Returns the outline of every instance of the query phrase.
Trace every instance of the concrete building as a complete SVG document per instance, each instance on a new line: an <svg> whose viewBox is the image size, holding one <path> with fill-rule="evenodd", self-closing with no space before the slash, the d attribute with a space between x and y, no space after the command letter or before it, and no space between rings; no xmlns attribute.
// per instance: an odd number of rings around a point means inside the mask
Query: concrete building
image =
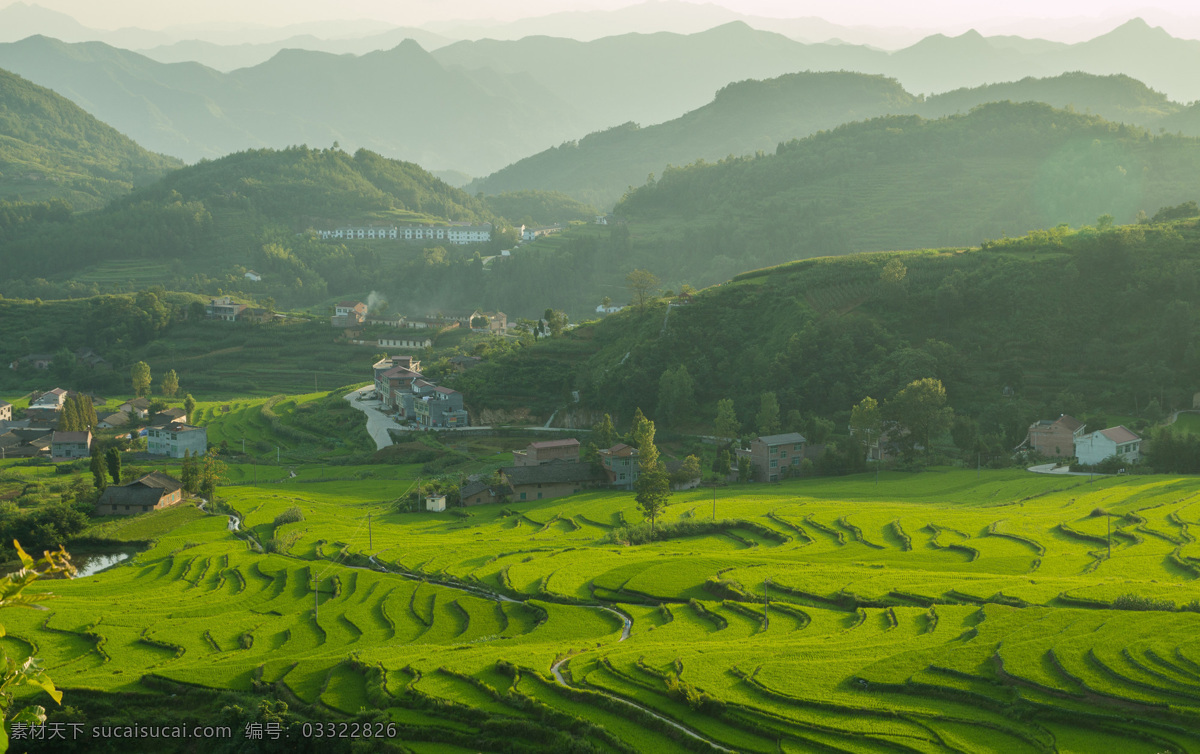
<svg viewBox="0 0 1200 754"><path fill-rule="evenodd" d="M228 296L217 298L212 298L206 308L206 317L209 319L215 319L225 321L237 321L243 311L247 308L246 304L235 302Z"/></svg>
<svg viewBox="0 0 1200 754"><path fill-rule="evenodd" d="M354 327L363 323L368 313L368 308L365 303L358 301L343 301L337 303L334 308L334 313L331 318L331 325L336 328L343 328Z"/></svg>
<svg viewBox="0 0 1200 754"><path fill-rule="evenodd" d="M1097 431L1076 438L1074 444L1075 454L1080 464L1090 466L1095 465L1115 456L1126 461L1135 462L1140 459L1141 438L1123 425Z"/></svg>
<svg viewBox="0 0 1200 754"><path fill-rule="evenodd" d="M539 465L558 460L573 462L579 462L579 440L572 438L565 439L530 443L525 450L513 450L514 466L518 467Z"/></svg>
<svg viewBox="0 0 1200 754"><path fill-rule="evenodd" d="M13 418L12 410L14 405L6 401L0 400L0 421L11 421Z"/></svg>
<svg viewBox="0 0 1200 754"><path fill-rule="evenodd" d="M107 487L97 502L97 514L102 516L107 515L135 515L175 505L182 500L182 484L177 480L162 472L154 472L125 485Z"/></svg>
<svg viewBox="0 0 1200 754"><path fill-rule="evenodd" d="M1084 434L1085 424L1066 414L1062 414L1057 420L1041 420L1030 425L1027 440L1029 446L1041 455L1052 458L1069 458L1075 454L1075 441Z"/></svg>
<svg viewBox="0 0 1200 754"><path fill-rule="evenodd" d="M426 510L433 512L443 512L446 508L446 495L431 495L426 497Z"/></svg>
<svg viewBox="0 0 1200 754"><path fill-rule="evenodd" d="M805 438L797 432L758 437L751 441L750 454L750 462L753 468L755 481L780 481L786 468L793 467L792 473L798 473L803 456Z"/></svg>
<svg viewBox="0 0 1200 754"><path fill-rule="evenodd" d="M413 417L418 424L425 427L451 428L469 426L469 419L464 407L462 394L449 388L431 385L425 390L423 386L419 396L414 389Z"/></svg>
<svg viewBox="0 0 1200 754"><path fill-rule="evenodd" d="M639 465L639 451L635 448L626 444L618 444L606 449L601 449L599 453L602 467L605 473L609 484L621 489L631 490L638 477Z"/></svg>
<svg viewBox="0 0 1200 754"><path fill-rule="evenodd" d="M54 431L52 435L50 454L53 460L72 460L89 457L92 440L92 432L84 430L68 432Z"/></svg>
<svg viewBox="0 0 1200 754"><path fill-rule="evenodd" d="M190 451L192 456L203 455L207 452L207 433L205 428L189 426L185 424L174 423L166 425L147 428L147 452L156 455L164 455L174 458L183 458L186 451Z"/></svg>
<svg viewBox="0 0 1200 754"><path fill-rule="evenodd" d="M474 225L463 223L454 223L448 226L434 225L408 226L401 228L395 226L347 227L319 231L320 237L326 240L393 240L416 241L438 241L459 245L487 242L491 240L493 229L491 224Z"/></svg>

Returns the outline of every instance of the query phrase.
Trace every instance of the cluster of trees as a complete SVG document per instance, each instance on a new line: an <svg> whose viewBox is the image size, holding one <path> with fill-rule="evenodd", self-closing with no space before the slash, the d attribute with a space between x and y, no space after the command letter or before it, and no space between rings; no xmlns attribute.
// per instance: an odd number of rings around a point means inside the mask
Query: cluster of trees
<svg viewBox="0 0 1200 754"><path fill-rule="evenodd" d="M57 429L64 432L89 430L95 427L97 423L97 416L94 406L90 397L82 394L75 394L67 397L60 412Z"/></svg>

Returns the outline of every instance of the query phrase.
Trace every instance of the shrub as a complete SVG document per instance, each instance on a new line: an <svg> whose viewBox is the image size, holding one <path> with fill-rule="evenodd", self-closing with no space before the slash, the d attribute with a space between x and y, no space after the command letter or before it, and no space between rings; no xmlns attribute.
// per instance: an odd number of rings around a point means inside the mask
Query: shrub
<svg viewBox="0 0 1200 754"><path fill-rule="evenodd" d="M1121 610L1144 611L1176 611L1176 604L1168 599L1159 599L1133 594L1124 594L1114 599L1111 604L1112 608Z"/></svg>
<svg viewBox="0 0 1200 754"><path fill-rule="evenodd" d="M285 524L301 522L305 519L300 508L296 506L292 506L274 518L273 526L277 528Z"/></svg>

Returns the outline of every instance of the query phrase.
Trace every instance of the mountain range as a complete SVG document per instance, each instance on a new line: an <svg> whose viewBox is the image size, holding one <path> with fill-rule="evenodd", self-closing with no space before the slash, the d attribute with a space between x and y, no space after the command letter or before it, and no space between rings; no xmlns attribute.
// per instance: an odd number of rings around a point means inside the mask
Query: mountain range
<svg viewBox="0 0 1200 754"><path fill-rule="evenodd" d="M710 103L673 120L643 128L631 123L601 131L528 157L467 185L469 192L495 193L530 189L560 191L598 207L611 207L629 187L642 184L649 173L660 173L668 165L684 165L699 159L711 161L763 151L772 152L782 142L852 122L889 114L918 114L928 118L966 112L979 105L1000 101L1033 101L1100 115L1108 120L1200 136L1200 107L1176 104L1164 95L1125 75L1102 76L1080 73L961 89L930 97L909 94L896 80L876 75L842 72L787 74L774 79L741 81L724 87Z"/></svg>

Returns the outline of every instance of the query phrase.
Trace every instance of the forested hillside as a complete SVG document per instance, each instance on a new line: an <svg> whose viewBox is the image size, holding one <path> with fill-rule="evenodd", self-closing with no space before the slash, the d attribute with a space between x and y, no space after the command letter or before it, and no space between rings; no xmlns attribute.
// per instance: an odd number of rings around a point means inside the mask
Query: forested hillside
<svg viewBox="0 0 1200 754"><path fill-rule="evenodd" d="M4 70L0 70L0 200L38 202L59 198L78 210L96 209L111 199L129 193L136 185L144 185L183 165L178 160L151 153L61 96Z"/></svg>
<svg viewBox="0 0 1200 754"><path fill-rule="evenodd" d="M441 182L416 165L390 160L364 150L351 155L339 150L298 148L248 151L178 170L157 183L114 202L100 212L64 220L54 217L13 227L0 251L0 262L7 268L4 295L43 296L33 278L61 281L55 296L72 294L62 287L99 281L101 291L137 278L130 287L154 283L173 289L197 292L236 291L248 286L240 273L253 267L265 276L252 293L273 296L281 303L300 305L372 287L403 263L423 261L421 248L391 241L386 247L357 243L352 250L345 245L321 241L304 231L361 223L386 225L409 222L490 221L495 216L478 200ZM134 270L120 263L135 260Z"/></svg>
<svg viewBox="0 0 1200 754"><path fill-rule="evenodd" d="M477 409L540 396L543 411L570 410L570 391L581 391L576 413L585 419L604 411L627 421L638 407L665 427L710 433L718 400L731 398L744 431L755 432L763 393L776 394L782 420L797 411L791 430L811 425L815 418L831 420L842 435L851 407L866 395L884 401L910 382L930 376L943 381L952 408L978 422L977 431L1015 447L1031 421L1064 413L1091 416L1101 427L1112 414L1155 420L1172 408L1191 407L1200 361L1194 339L1200 320L1200 212L1193 202L1163 211L1146 224L1043 231L966 250L886 253L808 260L738 276L734 281L699 292L693 303L669 308L662 301L622 312L464 373L455 384Z"/></svg>
<svg viewBox="0 0 1200 754"><path fill-rule="evenodd" d="M643 184L648 174L659 174L667 166L775 151L778 144L851 122L884 115L914 114L929 118L965 113L980 105L999 101L1041 102L1060 108L1099 115L1108 120L1189 135L1200 135L1195 106L1185 107L1128 76L1069 73L1051 78L1034 78L953 91L929 97L910 94L894 79L845 71L833 73L802 72L762 81L742 81L724 87L709 104L666 123L645 127L630 123L590 135L531 156L470 184L467 190L488 193L526 189L557 190L604 208L616 203L629 187Z"/></svg>
<svg viewBox="0 0 1200 754"><path fill-rule="evenodd" d="M779 146L775 154L672 169L626 196L614 211L631 223L635 258L655 249L652 269L675 280L690 269L692 283L707 284L745 268L769 265L791 259L861 251L963 245L1066 223L1076 228L1108 213L1118 222L1130 222L1140 213L1188 200L1200 193L1200 139L1146 131L1034 103L997 103L979 107L968 114L933 120L912 116L893 116L847 126Z"/></svg>

